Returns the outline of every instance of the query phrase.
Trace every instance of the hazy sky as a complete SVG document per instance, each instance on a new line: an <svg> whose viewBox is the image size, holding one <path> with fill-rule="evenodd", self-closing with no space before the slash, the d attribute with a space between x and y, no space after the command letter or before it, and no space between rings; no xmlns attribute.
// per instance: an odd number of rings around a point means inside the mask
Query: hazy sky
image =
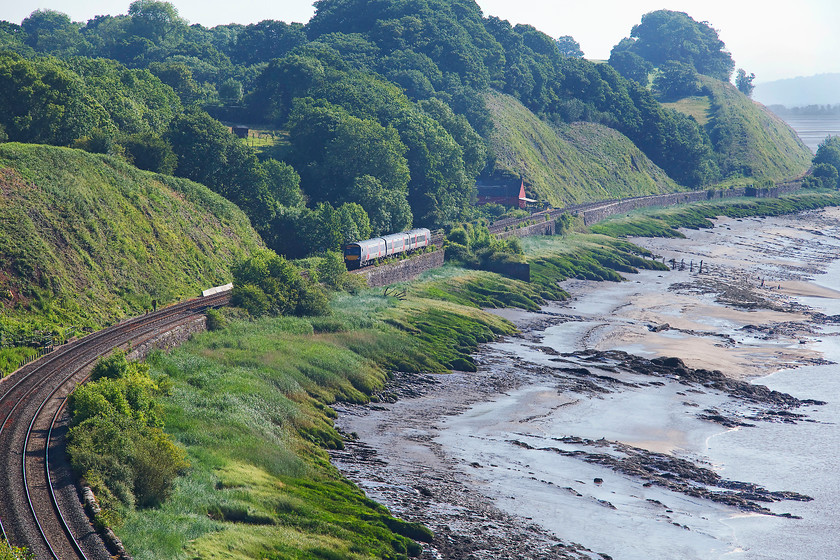
<svg viewBox="0 0 840 560"><path fill-rule="evenodd" d="M611 47L627 35L644 13L663 8L686 12L696 20L707 21L717 30L734 58L736 65L756 74L756 83L778 79L829 72L840 72L840 3L836 0L803 0L781 3L752 0L477 0L486 15L494 15L515 23L527 23L552 36L571 35L580 43L587 58L608 58ZM259 2L248 0L171 0L181 15L191 22L210 26L233 22L246 24L266 19L306 22L314 12L311 0L267 0ZM65 12L75 21L85 21L98 14L125 14L132 0L2 0L0 19L18 23L36 9L47 8Z"/></svg>

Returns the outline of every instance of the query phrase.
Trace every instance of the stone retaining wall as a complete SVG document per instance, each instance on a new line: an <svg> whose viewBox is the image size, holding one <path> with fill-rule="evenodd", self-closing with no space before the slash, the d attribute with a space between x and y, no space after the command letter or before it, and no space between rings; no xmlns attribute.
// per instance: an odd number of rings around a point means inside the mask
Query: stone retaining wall
<svg viewBox="0 0 840 560"><path fill-rule="evenodd" d="M765 198L776 198L782 195L798 190L801 182L793 181L786 183L781 183L769 188L744 187L722 190L695 191L648 196L608 202L574 212L574 214L583 218L585 225L589 225L602 221L608 217L638 209L656 206L669 206L686 203L742 197Z"/></svg>
<svg viewBox="0 0 840 560"><path fill-rule="evenodd" d="M423 272L442 266L444 262L444 249L440 248L434 252L426 253L392 263L364 268L353 272L366 278L369 287L378 287L410 280L416 277Z"/></svg>
<svg viewBox="0 0 840 560"><path fill-rule="evenodd" d="M541 221L535 224L518 228L509 226L508 230L494 231L493 232L498 238L502 239L513 236L522 237L540 235L553 235L555 232L555 221L551 220L545 221L544 217L540 217Z"/></svg>
<svg viewBox="0 0 840 560"><path fill-rule="evenodd" d="M164 332L153 338L131 349L127 355L127 359L132 360L141 360L146 358L151 351L156 350L161 350L168 351L182 344L187 341L196 333L206 331L206 317L202 315L186 323L169 331Z"/></svg>

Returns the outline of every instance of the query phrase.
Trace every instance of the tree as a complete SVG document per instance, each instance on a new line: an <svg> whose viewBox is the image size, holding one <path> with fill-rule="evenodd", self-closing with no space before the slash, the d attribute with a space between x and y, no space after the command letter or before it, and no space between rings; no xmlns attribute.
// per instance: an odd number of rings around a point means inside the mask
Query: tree
<svg viewBox="0 0 840 560"><path fill-rule="evenodd" d="M697 94L700 89L696 73L691 65L676 61L669 61L660 67L659 73L654 80L653 86L663 100L670 101Z"/></svg>
<svg viewBox="0 0 840 560"><path fill-rule="evenodd" d="M272 60L257 79L253 89L246 98L246 104L252 114L262 120L284 125L291 112L294 98L306 97L312 89L316 88L326 80L326 68L319 59L313 56L293 54L280 59Z"/></svg>
<svg viewBox="0 0 840 560"><path fill-rule="evenodd" d="M730 55L725 49L725 45L719 38L717 32L707 22L697 22L685 13L666 10L660 10L644 14L640 23L632 28L631 36L636 41L619 43L657 66L661 66L670 61L676 61L692 66L698 73L710 76L728 82L735 65Z"/></svg>
<svg viewBox="0 0 840 560"><path fill-rule="evenodd" d="M352 191L353 195L353 201L361 205L369 215L371 235L380 235L402 231L410 228L412 221L412 213L404 192L385 190L378 179L369 175L364 175L355 179Z"/></svg>
<svg viewBox="0 0 840 560"><path fill-rule="evenodd" d="M740 68L737 70L736 81L736 85L737 89L750 98L754 89L753 81L755 78L755 74L751 72L748 76L744 69Z"/></svg>
<svg viewBox="0 0 840 560"><path fill-rule="evenodd" d="M325 101L306 98L297 100L289 120L289 135L293 148L290 158L295 168L301 171L301 185L305 193L315 202L330 202L336 204L355 200L352 190L356 178L366 175L376 177L386 191L406 192L409 179L409 169L404 156L406 149L395 129L383 127L376 120L355 118L344 109Z"/></svg>
<svg viewBox="0 0 840 560"><path fill-rule="evenodd" d="M620 74L625 78L636 82L644 86L648 86L649 75L653 68L652 64L634 52L613 49L608 63Z"/></svg>
<svg viewBox="0 0 840 560"><path fill-rule="evenodd" d="M16 52L20 54L31 54L33 49L25 43L26 34L23 30L21 26L5 21L0 21L0 51L5 50Z"/></svg>
<svg viewBox="0 0 840 560"><path fill-rule="evenodd" d="M443 126L462 149L465 171L468 178L473 181L487 164L488 151L484 141L469 123L465 116L455 114L451 107L443 101L437 98L421 101L419 104L421 109Z"/></svg>
<svg viewBox="0 0 840 560"><path fill-rule="evenodd" d="M243 87L242 82L233 78L228 78L218 86L218 91L220 100L227 105L239 105L242 100L243 94Z"/></svg>
<svg viewBox="0 0 840 560"><path fill-rule="evenodd" d="M267 315L287 315L292 314L301 315L324 314L329 312L325 296L301 275L300 269L284 258L269 250L259 250L248 258L235 264L232 269L234 280L234 287L232 295L232 304L244 308L254 316Z"/></svg>
<svg viewBox="0 0 840 560"><path fill-rule="evenodd" d="M86 92L83 80L56 59L46 58L27 60L13 53L0 53L0 122L11 141L69 145L75 140L92 133L96 128L109 135L114 135L116 128L105 109Z"/></svg>
<svg viewBox="0 0 840 560"><path fill-rule="evenodd" d="M182 102L187 106L199 104L208 100L208 93L207 88L198 83L193 77L193 73L189 66L182 61L168 60L164 62L152 62L149 66L149 71L175 91Z"/></svg>
<svg viewBox="0 0 840 560"><path fill-rule="evenodd" d="M85 54L90 45L86 42L80 31L81 25L72 22L67 14L52 10L39 10L33 12L21 22L21 27L25 34L25 43L40 53L51 54L58 56L70 56L78 54Z"/></svg>
<svg viewBox="0 0 840 560"><path fill-rule="evenodd" d="M838 188L838 183L840 183L840 173L836 167L827 163L819 163L814 165L808 178L815 179L816 184L812 185L819 188Z"/></svg>
<svg viewBox="0 0 840 560"><path fill-rule="evenodd" d="M278 205L271 194L266 175L254 151L236 138L229 129L203 111L192 108L175 119L165 138L170 144L178 159L176 175L202 183L239 206L251 220L253 226L260 231L265 231L276 214Z"/></svg>
<svg viewBox="0 0 840 560"><path fill-rule="evenodd" d="M340 250L345 244L370 238L371 234L371 227L369 218L363 207L356 203L351 202L342 204L337 210L336 215L336 219L341 242L338 248Z"/></svg>
<svg viewBox="0 0 840 560"><path fill-rule="evenodd" d="M153 0L136 0L130 4L128 13L131 19L131 30L134 34L147 39L156 44L167 42L172 42L186 32L188 22L179 16L176 8L172 3Z"/></svg>
<svg viewBox="0 0 840 560"><path fill-rule="evenodd" d="M820 144L813 161L815 171L820 164L828 165L832 167L840 173L840 137L836 136L830 136ZM834 186L840 189L840 180Z"/></svg>
<svg viewBox="0 0 840 560"><path fill-rule="evenodd" d="M118 141L124 150L126 158L138 168L164 174L173 174L177 164L177 157L169 143L160 137L149 133L140 133L121 137Z"/></svg>
<svg viewBox="0 0 840 560"><path fill-rule="evenodd" d="M264 20L258 23L248 25L236 35L235 45L231 49L230 56L235 62L248 65L263 62L267 62L284 56L297 47L306 43L307 39L303 24L297 23L288 24L282 21Z"/></svg>
<svg viewBox="0 0 840 560"><path fill-rule="evenodd" d="M268 187L273 199L280 205L288 207L299 207L304 205L304 198L300 188L300 176L290 164L272 159L268 159L262 163L262 167L265 173Z"/></svg>
<svg viewBox="0 0 840 560"><path fill-rule="evenodd" d="M556 44L559 51L563 56L581 58L585 55L584 54L580 47L580 44L571 36L560 36L556 41Z"/></svg>

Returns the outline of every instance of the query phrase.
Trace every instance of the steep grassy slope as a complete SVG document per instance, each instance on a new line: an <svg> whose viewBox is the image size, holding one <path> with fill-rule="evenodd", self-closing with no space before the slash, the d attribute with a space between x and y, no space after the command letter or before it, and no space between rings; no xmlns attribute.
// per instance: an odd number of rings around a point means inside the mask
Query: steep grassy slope
<svg viewBox="0 0 840 560"><path fill-rule="evenodd" d="M241 210L201 185L184 180L141 171L115 158L65 148L11 143L0 145L0 308L0 324L9 338L15 330L39 320L47 330L69 325L94 326L150 308L153 298L162 304L197 294L201 288L230 281L229 265L236 256L260 246L261 242Z"/></svg>
<svg viewBox="0 0 840 560"><path fill-rule="evenodd" d="M645 156L629 139L612 129L592 123L578 123L559 129L541 120L511 96L492 91L485 97L496 126L489 141L497 157L497 170L507 170L522 174L531 191L539 198L557 206L597 200L654 194L679 190L679 186Z"/></svg>
<svg viewBox="0 0 840 560"><path fill-rule="evenodd" d="M725 177L741 176L748 177L762 177L777 181L799 176L808 169L812 156L810 151L787 124L761 105L754 102L739 92L733 85L700 75L702 85L710 91L708 121L705 125L712 139L715 150L719 155L719 165ZM670 105L676 109L692 115L692 108L697 106L695 97Z"/></svg>

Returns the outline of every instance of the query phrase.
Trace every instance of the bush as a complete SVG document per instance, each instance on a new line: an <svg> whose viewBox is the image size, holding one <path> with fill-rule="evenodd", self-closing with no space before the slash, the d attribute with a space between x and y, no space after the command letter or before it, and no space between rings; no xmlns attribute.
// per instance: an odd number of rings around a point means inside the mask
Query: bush
<svg viewBox="0 0 840 560"><path fill-rule="evenodd" d="M254 317L266 315L321 315L329 312L327 297L323 289L310 279L304 278L299 268L284 258L269 250L263 250L256 253L249 258L236 264L233 268L234 284L232 304L245 309ZM335 277L333 267L329 267L325 275Z"/></svg>
<svg viewBox="0 0 840 560"><path fill-rule="evenodd" d="M231 304L247 311L250 316L258 317L268 314L270 307L270 303L267 296L258 286L251 284L244 284L235 286L231 300Z"/></svg>
<svg viewBox="0 0 840 560"><path fill-rule="evenodd" d="M119 503L126 507L158 505L168 497L176 477L188 467L184 451L175 445L163 431L162 410L154 397L165 392L148 374L148 365L126 361L124 353L116 353L96 364L93 371L96 379L80 387L71 395L70 406L73 427L69 431L67 449L73 469L95 485L102 507L111 510Z"/></svg>
<svg viewBox="0 0 840 560"><path fill-rule="evenodd" d="M840 182L840 174L837 168L830 164L826 163L817 163L812 169L810 177L817 181L808 186L818 186L824 188L836 188Z"/></svg>
<svg viewBox="0 0 840 560"><path fill-rule="evenodd" d="M456 244L467 247L468 248L470 243L467 232L463 227L456 227L451 230L447 236L447 241Z"/></svg>
<svg viewBox="0 0 840 560"><path fill-rule="evenodd" d="M208 331L215 331L223 329L227 326L227 321L222 313L216 309L211 308L206 310L205 314L206 316L206 327Z"/></svg>
<svg viewBox="0 0 840 560"><path fill-rule="evenodd" d="M302 287L299 296L298 304L295 310L295 315L302 316L321 316L330 314L329 300L325 291L319 285L309 284Z"/></svg>
<svg viewBox="0 0 840 560"><path fill-rule="evenodd" d="M319 261L316 266L317 276L319 281L329 288L335 290L344 290L345 288L347 277L350 276L345 266L343 255L336 251L328 251Z"/></svg>

